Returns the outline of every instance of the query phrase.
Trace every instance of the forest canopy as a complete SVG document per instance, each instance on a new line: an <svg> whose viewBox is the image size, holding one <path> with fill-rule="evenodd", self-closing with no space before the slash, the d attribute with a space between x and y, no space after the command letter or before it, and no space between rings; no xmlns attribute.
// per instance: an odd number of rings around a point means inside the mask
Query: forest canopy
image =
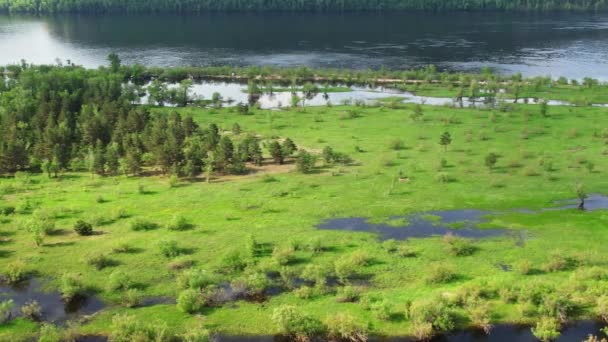
<svg viewBox="0 0 608 342"><path fill-rule="evenodd" d="M301 11L324 12L361 11L416 10L436 11L455 10L508 10L531 11L550 11L557 10L596 11L608 9L608 1L604 0L179 0L153 0L149 1L129 0L0 0L0 11L20 13L55 13L68 12L91 13L119 13L161 12L194 13L218 11Z"/></svg>

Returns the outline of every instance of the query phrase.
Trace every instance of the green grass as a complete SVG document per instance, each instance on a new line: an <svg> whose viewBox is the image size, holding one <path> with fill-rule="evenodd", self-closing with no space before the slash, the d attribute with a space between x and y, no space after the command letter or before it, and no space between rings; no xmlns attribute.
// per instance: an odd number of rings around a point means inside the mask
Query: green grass
<svg viewBox="0 0 608 342"><path fill-rule="evenodd" d="M175 279L178 272L170 270L156 243L163 238L176 240L196 266L211 270L221 268L221 257L232 250L243 250L250 233L261 243L279 247L294 239L304 243L319 237L327 250L319 253L296 251L298 262L291 267L302 269L307 263L328 264L355 251L364 251L375 260L362 270L372 280L363 293L384 296L393 306L396 313L405 311L405 302L456 291L463 286L484 281L495 287L547 282L558 288L569 286L573 270L527 275L502 271L496 264L515 264L524 258L540 269L554 250L581 260L578 269L607 266L608 212L551 211L538 214L512 213L491 217L488 225L525 231L528 238L522 248L512 235L473 242L477 249L472 256L456 257L447 253L441 238L411 239L408 243L418 252L415 257L402 258L386 252L373 234L319 230L314 226L330 217L366 217L376 222L385 222L392 216L431 210L466 208L506 210L516 208L542 208L551 206L553 201L575 197L574 184L583 182L588 192L608 193L608 182L605 176L608 165L605 109L600 108L550 107L548 118L539 117L537 105L519 106L510 112L423 106L423 120L414 123L409 117L413 106L390 109L379 107L323 107L274 111L255 110L254 115L240 115L233 109L177 109L183 114L190 114L202 125L216 123L227 131L237 121L245 133L261 134L262 138L291 137L298 146L317 152L328 145L356 160L352 166L326 166L318 161L318 171L308 175L292 172L272 174L276 181L267 182L262 174L225 178L211 183L183 181L171 188L167 178L153 176L138 178L103 178L86 174L65 174L59 179L48 179L43 175L33 175L28 182L8 177L0 179L3 205L19 206L27 198L33 206L54 216L60 233L45 238L43 247L36 248L23 223L31 214L15 214L0 223L0 274L10 262L21 259L40 276L57 280L65 272L75 273L109 305L82 327L83 334L108 334L113 314L127 312L146 320L165 322L171 330L180 331L198 322L198 318L179 312L173 304L126 310L120 306L120 294L108 292L105 285L111 271L124 270L141 285L144 296L176 296L179 291ZM337 303L334 293L303 300L287 291L263 303L248 302L203 309L203 324L212 330L229 334L271 334L279 332L269 318L275 307L289 302L322 320L334 312L348 312L373 325L373 333L384 335L411 335L412 322L402 319L380 321L358 303ZM98 271L84 260L93 253L109 253L119 242L129 242L137 253L109 255L118 264ZM530 321L536 318L523 316L515 306L494 297L491 301L494 322ZM453 283L428 285L425 281L426 270L433 264L451 265L459 276ZM34 325L20 319L0 328L0 340L25 336L36 331ZM106 223L94 229L102 234L86 237L76 235L71 226L78 219L90 220L106 218ZM176 214L187 218L194 228L180 232L165 228ZM129 224L138 217L159 224L157 230L132 231ZM580 289L581 316L592 316L593 296ZM493 172L484 167L484 156L492 150L501 156ZM453 141L445 153L437 141L444 130L451 133ZM259 267L277 268L268 254L256 258ZM390 148L390 141L399 138L406 147L396 151ZM447 172L453 181L440 184L436 173ZM546 173L538 160L552 160L553 170ZM400 171L411 180L407 183L394 182ZM124 210L130 217L113 219L118 209ZM176 109L154 108L155 115L162 115ZM593 161L596 171L589 172L584 163ZM349 109L359 112L358 118L344 115ZM448 165L439 172L437 166L443 157ZM446 124L449 117L457 117L459 123ZM582 281L590 287L597 286L592 281ZM100 195L106 200L101 204L96 200ZM227 280L237 275L223 275Z"/></svg>
<svg viewBox="0 0 608 342"><path fill-rule="evenodd" d="M589 87L566 85L554 85L549 87L543 86L538 89L531 87L522 87L519 94L519 98L536 98L540 99L566 101L576 104L604 104L608 103L608 88L605 86L599 86ZM458 93L460 87L456 86L447 87L439 84L410 84L408 85L399 85L398 88L415 93L420 96L454 98ZM468 86L465 86L463 90L463 96L468 97L469 93ZM512 91L508 91L504 96L511 99L514 98ZM484 96L482 92L478 96Z"/></svg>

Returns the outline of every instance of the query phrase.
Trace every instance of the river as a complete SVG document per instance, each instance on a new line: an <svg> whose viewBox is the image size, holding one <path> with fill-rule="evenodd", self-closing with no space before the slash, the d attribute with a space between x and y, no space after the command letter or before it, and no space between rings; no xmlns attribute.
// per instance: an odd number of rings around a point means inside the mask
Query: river
<svg viewBox="0 0 608 342"><path fill-rule="evenodd" d="M275 13L254 14L156 15L115 15L101 16L69 15L40 17L0 15L0 64L16 63L23 59L35 63L54 63L57 58L93 68L105 63L105 57L111 52L117 52L125 63L139 63L151 66L217 65L255 65L366 68L390 67L402 69L434 64L443 69L472 72L486 65L507 74L520 72L526 76L548 75L581 79L587 75L608 81L608 14L588 14L458 13L410 13L297 14Z"/></svg>

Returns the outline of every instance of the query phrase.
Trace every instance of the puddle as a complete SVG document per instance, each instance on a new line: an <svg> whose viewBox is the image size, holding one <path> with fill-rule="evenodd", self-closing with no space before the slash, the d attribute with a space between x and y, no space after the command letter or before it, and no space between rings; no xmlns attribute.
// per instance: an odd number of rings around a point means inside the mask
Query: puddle
<svg viewBox="0 0 608 342"><path fill-rule="evenodd" d="M166 296L160 296L158 297L145 297L138 306L139 307L145 307L157 305L171 305L176 304L176 299L172 297Z"/></svg>
<svg viewBox="0 0 608 342"><path fill-rule="evenodd" d="M584 210L587 211L592 211L604 209L608 209L608 196L600 194L591 194L585 199ZM572 199L568 200L558 201L554 203L562 206L554 208L548 208L543 210L557 210L578 209L580 203L578 199Z"/></svg>
<svg viewBox="0 0 608 342"><path fill-rule="evenodd" d="M20 308L26 303L33 300L37 301L41 308L41 320L60 324L65 322L82 316L94 314L104 308L103 302L97 298L93 296L84 297L75 299L66 304L63 300L60 293L56 291L43 291L40 280L35 278L16 286L0 286L0 300L13 299L15 306L12 313L13 317L21 316Z"/></svg>
<svg viewBox="0 0 608 342"><path fill-rule="evenodd" d="M408 222L402 225L390 225L383 223L371 223L365 218L342 218L330 219L318 225L316 228L330 230L341 230L363 232L370 232L378 234L381 240L393 239L400 240L411 238L420 238L445 235L448 234L465 238L485 238L499 236L506 234L509 230L496 228L488 229L476 228L477 224L485 222L484 216L490 213L478 210L447 210L445 211L432 211L419 214L415 214L403 217ZM430 215L438 217L438 221L428 217ZM392 217L391 220L399 219L401 217ZM457 224L458 228L450 227Z"/></svg>

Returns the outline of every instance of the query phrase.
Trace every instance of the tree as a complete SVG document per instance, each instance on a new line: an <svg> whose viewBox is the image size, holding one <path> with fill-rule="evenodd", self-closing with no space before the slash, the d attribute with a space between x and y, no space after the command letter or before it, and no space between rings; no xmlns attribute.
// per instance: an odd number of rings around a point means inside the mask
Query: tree
<svg viewBox="0 0 608 342"><path fill-rule="evenodd" d="M232 133L235 135L240 135L241 133L241 128L239 124L238 123L234 123L232 127Z"/></svg>
<svg viewBox="0 0 608 342"><path fill-rule="evenodd" d="M121 61L119 57L116 53L110 53L107 58L107 59L110 63L110 70L114 73L118 72L120 68L121 64Z"/></svg>
<svg viewBox="0 0 608 342"><path fill-rule="evenodd" d="M417 121L421 118L422 118L423 114L422 106L420 104L416 104L410 116L412 120Z"/></svg>
<svg viewBox="0 0 608 342"><path fill-rule="evenodd" d="M296 168L299 172L304 173L310 173L314 168L316 161L316 156L313 155L304 150L300 150L296 158Z"/></svg>
<svg viewBox="0 0 608 342"><path fill-rule="evenodd" d="M445 131L440 137L440 139L439 144L444 147L444 151L448 151L447 150L448 145L450 145L452 141L452 138L449 132Z"/></svg>
<svg viewBox="0 0 608 342"><path fill-rule="evenodd" d="M498 160L499 157L500 156L495 153L491 152L492 153L487 154L485 158L485 165L491 170L493 169Z"/></svg>
<svg viewBox="0 0 608 342"><path fill-rule="evenodd" d="M584 188L583 184L579 183L575 186L575 189L576 195L579 200L579 204L578 208L581 210L584 210L585 201L588 196Z"/></svg>
<svg viewBox="0 0 608 342"><path fill-rule="evenodd" d="M117 144L112 144L107 148L105 156L105 168L111 175L115 175L117 174L120 167L118 148Z"/></svg>
<svg viewBox="0 0 608 342"><path fill-rule="evenodd" d="M221 170L227 170L231 166L234 161L234 147L231 139L227 136L223 136L220 140L217 148L215 156L216 166Z"/></svg>
<svg viewBox="0 0 608 342"><path fill-rule="evenodd" d="M296 150L297 152L297 147L295 144L290 138L286 138L283 143L282 146L283 155L285 156L289 156L293 154Z"/></svg>
<svg viewBox="0 0 608 342"><path fill-rule="evenodd" d="M540 113L542 117L547 117L548 115L548 104L546 100L541 100L539 106L540 104Z"/></svg>
<svg viewBox="0 0 608 342"><path fill-rule="evenodd" d="M283 151L280 144L276 141L273 141L269 146L269 151L275 163L282 164L284 163L284 158Z"/></svg>

